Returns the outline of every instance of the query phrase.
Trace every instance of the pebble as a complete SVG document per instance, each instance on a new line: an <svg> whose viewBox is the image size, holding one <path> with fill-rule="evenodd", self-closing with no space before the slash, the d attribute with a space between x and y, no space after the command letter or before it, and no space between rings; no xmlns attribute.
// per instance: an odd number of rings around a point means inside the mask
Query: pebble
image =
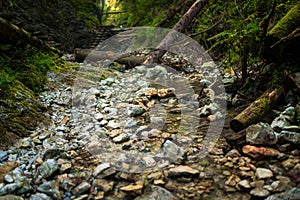
<svg viewBox="0 0 300 200"><path fill-rule="evenodd" d="M51 176L57 169L58 171L58 166L56 160L52 159L49 159L44 162L37 168L37 173L38 171L37 175L42 177L43 178L47 178Z"/></svg>
<svg viewBox="0 0 300 200"><path fill-rule="evenodd" d="M251 195L257 197L266 197L271 193L267 190L259 187L252 189L250 192Z"/></svg>
<svg viewBox="0 0 300 200"><path fill-rule="evenodd" d="M8 158L8 153L4 151L0 150L0 162L3 162L7 160Z"/></svg>
<svg viewBox="0 0 300 200"><path fill-rule="evenodd" d="M195 176L199 174L199 171L188 166L184 166L180 165L180 166L173 168L170 169L168 173L169 178L170 177L174 177L189 176Z"/></svg>
<svg viewBox="0 0 300 200"><path fill-rule="evenodd" d="M91 185L87 182L83 182L77 186L76 187L72 189L72 193L77 196L78 196L86 192L90 189Z"/></svg>
<svg viewBox="0 0 300 200"><path fill-rule="evenodd" d="M271 170L264 168L257 168L255 174L258 179L264 179L273 177L273 172Z"/></svg>

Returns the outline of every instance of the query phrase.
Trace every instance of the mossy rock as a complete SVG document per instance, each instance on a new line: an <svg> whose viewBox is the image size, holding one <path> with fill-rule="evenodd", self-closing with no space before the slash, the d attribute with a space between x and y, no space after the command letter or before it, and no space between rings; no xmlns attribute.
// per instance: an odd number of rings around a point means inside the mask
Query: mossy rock
<svg viewBox="0 0 300 200"><path fill-rule="evenodd" d="M13 144L17 140L22 137L26 136L36 127L41 123L47 123L47 119L45 115L39 111L41 110L38 102L35 98L34 93L23 84L15 79L14 81L7 89L5 95L1 95L0 100L0 148L6 148Z"/></svg>

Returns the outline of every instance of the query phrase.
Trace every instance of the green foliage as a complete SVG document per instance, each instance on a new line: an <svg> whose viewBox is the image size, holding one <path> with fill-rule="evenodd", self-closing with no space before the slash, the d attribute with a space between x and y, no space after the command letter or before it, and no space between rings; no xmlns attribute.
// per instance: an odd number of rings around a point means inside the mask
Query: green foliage
<svg viewBox="0 0 300 200"><path fill-rule="evenodd" d="M9 58L1 56L0 57L1 66L0 71L0 89L5 90L13 84L14 80L18 80L31 90L37 93L43 89L43 85L46 79L46 74L49 70L57 72L63 70L61 67L63 63L56 54L42 51L34 47L28 45L26 46L11 47L10 49L6 49L5 51L9 56Z"/></svg>
<svg viewBox="0 0 300 200"><path fill-rule="evenodd" d="M99 27L99 21L96 15L97 12L100 12L98 4L96 4L96 1L92 0L87 0L83 1L79 0L71 0L71 3L77 12L78 17L79 17L84 20L87 26L91 29Z"/></svg>

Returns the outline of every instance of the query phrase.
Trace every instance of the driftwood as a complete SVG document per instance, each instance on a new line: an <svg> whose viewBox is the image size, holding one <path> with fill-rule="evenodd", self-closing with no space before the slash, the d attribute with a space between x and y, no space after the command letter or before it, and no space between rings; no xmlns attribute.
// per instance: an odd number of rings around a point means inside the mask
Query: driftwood
<svg viewBox="0 0 300 200"><path fill-rule="evenodd" d="M22 42L25 44L29 44L40 49L48 51L52 51L56 53L60 52L56 49L51 47L42 41L37 38L33 36L28 32L8 22L4 19L0 17L0 43L5 44L13 44L18 42Z"/></svg>
<svg viewBox="0 0 300 200"><path fill-rule="evenodd" d="M274 105L277 101L283 92L283 87L279 86L273 86L267 90L256 100L238 115L230 122L230 126L233 131L238 132L244 129L250 125L257 123L266 111L267 112L270 108L270 107Z"/></svg>

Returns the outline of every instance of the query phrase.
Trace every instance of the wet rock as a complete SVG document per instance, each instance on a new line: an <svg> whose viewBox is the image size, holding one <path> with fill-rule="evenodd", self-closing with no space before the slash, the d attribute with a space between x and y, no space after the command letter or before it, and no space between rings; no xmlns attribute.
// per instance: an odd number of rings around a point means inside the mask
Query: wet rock
<svg viewBox="0 0 300 200"><path fill-rule="evenodd" d="M293 188L289 190L289 191L277 194L270 195L270 196L265 199L266 200L299 200L300 198L300 189L298 188Z"/></svg>
<svg viewBox="0 0 300 200"><path fill-rule="evenodd" d="M241 180L237 175L233 174L234 175L231 175L227 181L225 183L226 185L231 186L237 186L235 185L241 181Z"/></svg>
<svg viewBox="0 0 300 200"><path fill-rule="evenodd" d="M37 191L42 192L40 193L44 193L56 199L60 199L60 195L59 188L56 182L54 181L50 181L52 182L45 182L40 185L37 189Z"/></svg>
<svg viewBox="0 0 300 200"><path fill-rule="evenodd" d="M161 187L157 186L151 186L150 190L145 192L144 194L134 199L137 200L177 200L180 199L172 194L172 193L165 189Z"/></svg>
<svg viewBox="0 0 300 200"><path fill-rule="evenodd" d="M24 200L22 197L14 195L3 195L5 196L0 196L0 200Z"/></svg>
<svg viewBox="0 0 300 200"><path fill-rule="evenodd" d="M58 171L58 166L56 160L52 159L48 159L48 160L42 163L37 169L37 175L42 178L47 178L51 176L54 172L56 172L57 169Z"/></svg>
<svg viewBox="0 0 300 200"><path fill-rule="evenodd" d="M173 177L190 176L195 176L199 174L199 171L188 166L184 166L180 165L180 166L173 168L169 170L168 175L169 177Z"/></svg>
<svg viewBox="0 0 300 200"><path fill-rule="evenodd" d="M4 176L12 170L20 165L18 162L11 161L7 161L9 162L5 162L1 167L0 165L0 183L4 181L3 180Z"/></svg>
<svg viewBox="0 0 300 200"><path fill-rule="evenodd" d="M115 129L120 127L120 124L117 122L112 120L108 122L107 127L110 128ZM100 123L100 125L102 121L104 121L103 119Z"/></svg>
<svg viewBox="0 0 300 200"><path fill-rule="evenodd" d="M96 177L102 172L110 167L110 163L104 163L99 165L94 169L93 176Z"/></svg>
<svg viewBox="0 0 300 200"><path fill-rule="evenodd" d="M52 198L47 195L43 193L35 193L37 194L32 194L29 199L30 200L52 200Z"/></svg>
<svg viewBox="0 0 300 200"><path fill-rule="evenodd" d="M0 150L0 162L3 162L7 160L8 158L8 153L4 151Z"/></svg>
<svg viewBox="0 0 300 200"><path fill-rule="evenodd" d="M295 117L295 108L291 106L287 108L286 108L279 116L274 119L271 125L271 126L276 132L280 132L287 126L291 126L294 121Z"/></svg>
<svg viewBox="0 0 300 200"><path fill-rule="evenodd" d="M162 66L158 65L153 68L147 68L147 71L145 77L151 80L153 80L157 78L162 79L160 80L164 80L164 79L167 75L167 70Z"/></svg>
<svg viewBox="0 0 300 200"><path fill-rule="evenodd" d="M292 158L289 158L287 159L282 162L282 166L287 170L289 170L293 168L294 168L295 165L300 162L300 159L291 157Z"/></svg>
<svg viewBox="0 0 300 200"><path fill-rule="evenodd" d="M236 157L240 157L241 155L237 149L233 149L229 151L225 156L226 157L232 157L230 158Z"/></svg>
<svg viewBox="0 0 300 200"><path fill-rule="evenodd" d="M281 154L278 150L270 148L260 147L253 146L249 145L245 145L242 149L243 153L244 153L252 157L252 158L269 157L277 157L281 155Z"/></svg>
<svg viewBox="0 0 300 200"><path fill-rule="evenodd" d="M78 196L86 192L90 189L91 185L90 184L86 182L83 182L77 186L73 189L72 188L72 193L77 196Z"/></svg>
<svg viewBox="0 0 300 200"><path fill-rule="evenodd" d="M284 141L289 142L296 144L300 144L300 133L296 132L292 132L284 130L280 132L278 136L280 141Z"/></svg>
<svg viewBox="0 0 300 200"><path fill-rule="evenodd" d="M238 181L238 186L244 189L250 189L251 187L248 180L243 180L239 182Z"/></svg>
<svg viewBox="0 0 300 200"><path fill-rule="evenodd" d="M139 121L132 119L128 119L130 120L126 121L124 128L130 128L134 127L138 125Z"/></svg>
<svg viewBox="0 0 300 200"><path fill-rule="evenodd" d="M201 117L205 117L212 114L216 113L218 110L218 105L215 103L211 103L208 105L206 105L200 108L199 110L199 114Z"/></svg>
<svg viewBox="0 0 300 200"><path fill-rule="evenodd" d="M121 191L128 192L133 192L137 194L141 194L142 192L143 187L144 187L142 183L138 183L134 185L130 185L126 186L120 188Z"/></svg>
<svg viewBox="0 0 300 200"><path fill-rule="evenodd" d="M20 186L20 187L17 192L17 194L24 194L31 190L32 189L29 181L27 178L28 177L22 176L18 177L15 178L15 183L19 184Z"/></svg>
<svg viewBox="0 0 300 200"><path fill-rule="evenodd" d="M177 145L171 141L170 140L166 140L163 145L162 150L164 152L164 156L174 161L181 161L183 158L185 154L185 153L184 149Z"/></svg>
<svg viewBox="0 0 300 200"><path fill-rule="evenodd" d="M123 133L118 136L113 138L113 141L116 143L120 143L128 141L130 138L128 134L127 133Z"/></svg>
<svg viewBox="0 0 300 200"><path fill-rule="evenodd" d="M8 194L11 194L15 192L20 188L22 187L22 185L18 183L10 183L12 184L8 184L4 186L4 187L0 189L0 196Z"/></svg>
<svg viewBox="0 0 300 200"><path fill-rule="evenodd" d="M145 110L142 106L138 105L135 105L131 104L127 107L126 111L127 115L133 117L139 116L140 115L144 113L145 111Z"/></svg>
<svg viewBox="0 0 300 200"><path fill-rule="evenodd" d="M54 148L50 148L52 149L48 149L44 154L44 158L42 159L47 160L53 158L57 156L62 152L64 151L62 149Z"/></svg>
<svg viewBox="0 0 300 200"><path fill-rule="evenodd" d="M257 168L255 174L258 179L264 179L273 177L273 172L271 170L264 168Z"/></svg>
<svg viewBox="0 0 300 200"><path fill-rule="evenodd" d="M112 190L114 186L114 182L113 181L109 181L104 179L96 179L93 181L93 185L101 190L105 192L108 192Z"/></svg>
<svg viewBox="0 0 300 200"><path fill-rule="evenodd" d="M255 188L250 191L250 193L251 195L257 197L261 198L263 197L267 197L270 193L268 190L258 187Z"/></svg>
<svg viewBox="0 0 300 200"><path fill-rule="evenodd" d="M273 130L269 124L260 122L260 123L253 125L249 126L246 130L246 141L250 143L250 144L259 145L273 145L277 143L278 139Z"/></svg>

